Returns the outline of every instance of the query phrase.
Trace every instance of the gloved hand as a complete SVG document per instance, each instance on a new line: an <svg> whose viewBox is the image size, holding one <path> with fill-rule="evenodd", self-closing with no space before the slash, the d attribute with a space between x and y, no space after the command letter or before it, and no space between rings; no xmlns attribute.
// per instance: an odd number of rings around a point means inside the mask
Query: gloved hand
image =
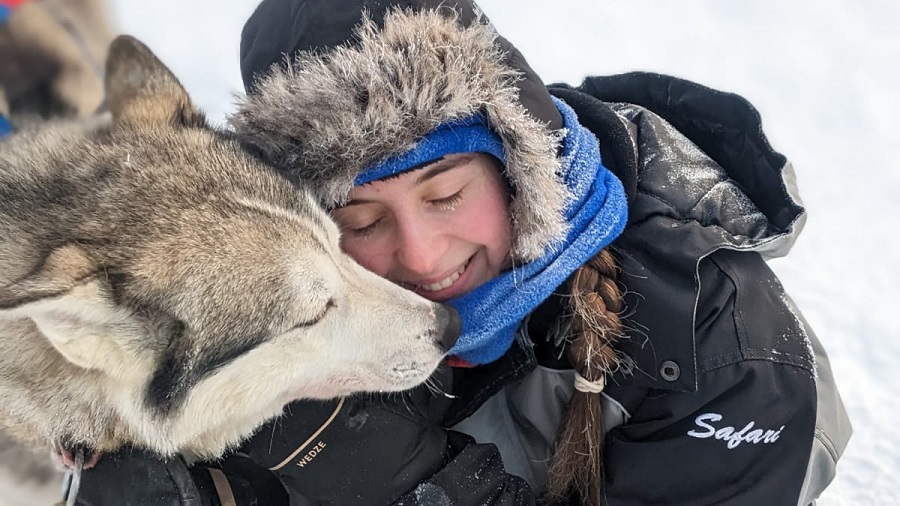
<svg viewBox="0 0 900 506"><path fill-rule="evenodd" d="M123 449L115 453L102 456L94 468L83 470L76 504L80 506L219 506L223 504L287 506L288 502L286 493L274 474L240 457L227 458L222 464L222 469L214 469L201 465L189 468L181 457L162 459L153 453L132 449ZM214 482L211 472L217 473L219 477L218 487ZM220 498L219 492L226 494ZM227 501L234 497L234 502Z"/></svg>
<svg viewBox="0 0 900 506"><path fill-rule="evenodd" d="M103 455L94 467L82 471L80 487L77 492L77 504L83 506L103 506L114 505L131 506L146 505L211 506L215 504L210 500L203 502L199 491L185 462L179 456L164 460L150 453L133 449L123 449L113 454Z"/></svg>
<svg viewBox="0 0 900 506"><path fill-rule="evenodd" d="M241 448L255 461L271 469L278 475L291 495L292 503L323 505L386 505L395 501L441 469L445 463L447 447L447 433L440 426L451 400L444 392L451 392L452 370L443 365L426 384L401 393L379 394L363 394L332 401L297 401L288 405L282 417L268 424Z"/></svg>

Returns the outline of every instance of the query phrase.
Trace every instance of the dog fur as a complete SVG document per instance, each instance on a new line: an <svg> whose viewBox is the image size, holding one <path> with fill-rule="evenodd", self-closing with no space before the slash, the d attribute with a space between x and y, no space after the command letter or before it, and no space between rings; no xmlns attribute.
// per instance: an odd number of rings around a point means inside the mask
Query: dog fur
<svg viewBox="0 0 900 506"><path fill-rule="evenodd" d="M0 146L0 341L0 422L9 434L40 448L69 448L80 446L106 453L128 444L167 454L180 453L201 458L216 457L297 398L331 398L363 391L400 391L427 380L459 333L459 318L453 310L420 297L368 272L339 250L339 230L310 194L241 150L231 135L211 129L175 77L145 46L124 35L112 43L105 73L111 119L86 127L83 122L58 124L39 131L21 132Z"/></svg>
<svg viewBox="0 0 900 506"><path fill-rule="evenodd" d="M0 114L10 119L16 127L30 128L57 117L83 117L95 113L102 105L103 94L102 67L113 33L109 20L107 4L104 0L30 0L15 9L7 20L0 24ZM25 506L50 504L60 497L62 474L50 461L47 452L35 451L0 431L0 506Z"/></svg>

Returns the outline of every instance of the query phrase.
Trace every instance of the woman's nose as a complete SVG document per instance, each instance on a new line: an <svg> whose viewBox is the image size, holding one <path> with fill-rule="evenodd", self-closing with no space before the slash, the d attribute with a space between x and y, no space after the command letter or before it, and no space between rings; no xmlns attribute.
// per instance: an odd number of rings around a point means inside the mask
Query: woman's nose
<svg viewBox="0 0 900 506"><path fill-rule="evenodd" d="M397 251L397 261L410 273L425 275L433 274L438 266L440 258L444 253L446 248L440 242L440 232L432 225L421 219L409 219L399 224L399 243Z"/></svg>

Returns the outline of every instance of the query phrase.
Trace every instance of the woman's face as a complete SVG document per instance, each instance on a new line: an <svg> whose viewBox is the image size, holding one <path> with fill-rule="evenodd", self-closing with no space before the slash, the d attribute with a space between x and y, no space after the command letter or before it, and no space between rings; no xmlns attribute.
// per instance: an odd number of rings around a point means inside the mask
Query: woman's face
<svg viewBox="0 0 900 506"><path fill-rule="evenodd" d="M478 153L448 155L421 168L387 179L356 187L350 193L348 203L332 213L342 230L341 248L368 270L408 288L433 301L445 301L468 292L496 276L507 267L512 238L512 229L509 217L507 186L501 175L499 162L490 155Z"/></svg>

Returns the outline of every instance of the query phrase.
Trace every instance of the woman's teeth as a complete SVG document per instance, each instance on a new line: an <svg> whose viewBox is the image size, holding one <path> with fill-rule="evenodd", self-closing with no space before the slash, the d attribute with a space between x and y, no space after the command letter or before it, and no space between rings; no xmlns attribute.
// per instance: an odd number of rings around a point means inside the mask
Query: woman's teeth
<svg viewBox="0 0 900 506"><path fill-rule="evenodd" d="M446 288L452 285L460 276L465 270L467 266L467 263L457 271L453 273L446 278L438 282L426 285L420 285L420 288L426 291L435 292Z"/></svg>

